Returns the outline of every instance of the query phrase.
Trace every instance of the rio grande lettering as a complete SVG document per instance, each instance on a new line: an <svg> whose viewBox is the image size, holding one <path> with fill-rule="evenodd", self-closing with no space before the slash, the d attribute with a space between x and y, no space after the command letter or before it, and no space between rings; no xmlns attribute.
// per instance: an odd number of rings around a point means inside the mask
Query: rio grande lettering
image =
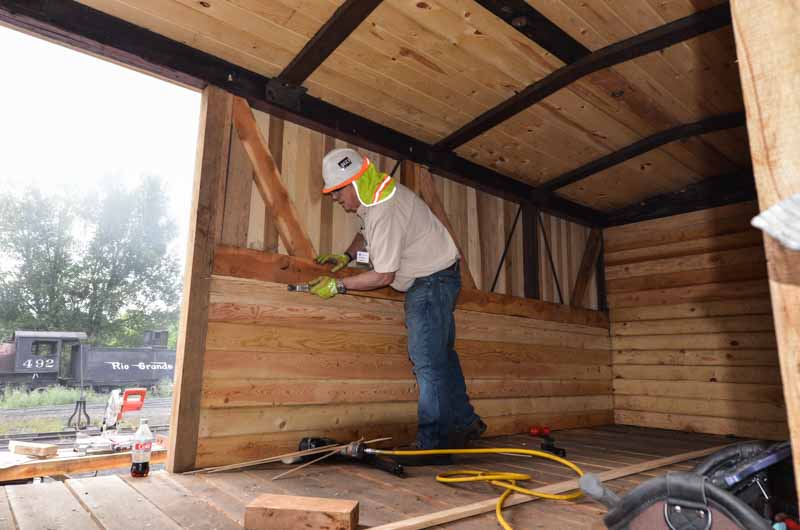
<svg viewBox="0 0 800 530"><path fill-rule="evenodd" d="M173 369L173 365L164 361L160 362L149 362L151 363L140 362L135 364L131 364L115 361L106 361L105 364L110 364L113 371L114 370L130 370L131 367L141 370L169 370Z"/></svg>

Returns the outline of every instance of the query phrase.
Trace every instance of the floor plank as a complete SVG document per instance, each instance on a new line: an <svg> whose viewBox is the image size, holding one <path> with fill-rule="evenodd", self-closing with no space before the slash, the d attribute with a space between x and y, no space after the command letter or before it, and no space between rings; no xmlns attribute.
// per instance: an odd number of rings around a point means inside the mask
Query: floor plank
<svg viewBox="0 0 800 530"><path fill-rule="evenodd" d="M111 475L81 479L73 479L67 480L66 484L81 502L103 526L107 530L128 530L133 527L150 530L177 530L181 528L177 523L168 517L135 490L126 484L119 476Z"/></svg>
<svg viewBox="0 0 800 530"><path fill-rule="evenodd" d="M167 474L166 479L174 484L179 488L183 488L193 496L207 503L235 522L240 525L244 525L245 503L213 485L195 476L175 474Z"/></svg>
<svg viewBox="0 0 800 530"><path fill-rule="evenodd" d="M408 467L406 479L355 462L335 460L305 468L286 478L274 481L273 477L287 470L286 466L276 464L226 473L190 475L172 475L158 471L146 479L112 476L68 480L65 485L58 483L0 488L0 528L15 528L7 524L18 505L26 523L19 530L46 528L98 528L90 523L62 525L37 506L43 492L50 498L68 498L60 504L72 502L79 510L67 513L59 508L56 512L65 517L93 517L110 530L130 528L131 517L136 517L136 527L148 529L237 530L242 526L246 504L263 493L269 493L358 500L360 527L364 528L487 499L497 499L503 490L485 483L446 485L435 482L436 473L456 469L503 470L531 474L532 480L523 484L531 489L573 478L573 471L551 460L502 455L456 456L454 466ZM624 426L605 426L600 428L574 429L554 433L557 445L567 450L567 457L586 471L599 472L704 448L737 441L727 437ZM503 512L516 530L567 529L602 529L603 507L586 499L573 501L539 501L515 506ZM607 482L608 487L621 495L643 482L672 470L689 471L697 462L693 460ZM525 435L514 435L480 440L477 445L483 447L514 447L538 449L541 440ZM439 526L439 530L479 530L499 527L492 512Z"/></svg>
<svg viewBox="0 0 800 530"><path fill-rule="evenodd" d="M0 486L0 528L14 530L17 528L14 522L7 496L7 487Z"/></svg>
<svg viewBox="0 0 800 530"><path fill-rule="evenodd" d="M241 530L242 526L213 507L205 501L195 498L191 493L167 479L163 471L144 478L135 478L128 475L122 478L127 484L137 491L182 527L194 530Z"/></svg>
<svg viewBox="0 0 800 530"><path fill-rule="evenodd" d="M8 499L18 526L22 530L82 529L99 529L98 525L93 521L90 515L62 482L47 482L45 483L10 486L6 488Z"/></svg>

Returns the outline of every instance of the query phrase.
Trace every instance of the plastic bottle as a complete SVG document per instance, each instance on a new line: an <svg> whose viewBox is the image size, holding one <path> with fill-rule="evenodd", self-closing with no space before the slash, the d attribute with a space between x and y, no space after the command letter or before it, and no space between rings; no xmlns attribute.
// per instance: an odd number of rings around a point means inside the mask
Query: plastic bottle
<svg viewBox="0 0 800 530"><path fill-rule="evenodd" d="M131 476L134 477L144 477L148 475L150 466L150 460L153 438L146 419L141 419L139 427L133 438Z"/></svg>

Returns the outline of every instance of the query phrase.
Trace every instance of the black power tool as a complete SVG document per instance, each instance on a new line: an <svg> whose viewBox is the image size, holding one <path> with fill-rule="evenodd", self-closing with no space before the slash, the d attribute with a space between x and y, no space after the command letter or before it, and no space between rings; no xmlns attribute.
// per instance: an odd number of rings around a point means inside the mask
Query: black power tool
<svg viewBox="0 0 800 530"><path fill-rule="evenodd" d="M401 478L405 478L405 474L403 466L391 460L372 454L365 453L366 445L362 442L358 441L349 443L343 448L339 450L339 454L332 458L352 460L385 471ZM304 451L328 446L343 445L335 440L329 438L315 437L307 437L300 440L298 451ZM318 457L320 455L310 455L300 459L301 463Z"/></svg>

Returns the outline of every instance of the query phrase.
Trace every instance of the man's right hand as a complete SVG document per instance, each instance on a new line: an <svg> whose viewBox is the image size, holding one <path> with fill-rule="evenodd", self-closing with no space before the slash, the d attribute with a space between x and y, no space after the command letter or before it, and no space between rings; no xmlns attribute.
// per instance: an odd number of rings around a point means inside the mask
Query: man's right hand
<svg viewBox="0 0 800 530"><path fill-rule="evenodd" d="M321 254L315 258L315 262L319 264L332 264L334 265L330 272L336 272L344 268L350 263L351 259L350 255L344 254Z"/></svg>

